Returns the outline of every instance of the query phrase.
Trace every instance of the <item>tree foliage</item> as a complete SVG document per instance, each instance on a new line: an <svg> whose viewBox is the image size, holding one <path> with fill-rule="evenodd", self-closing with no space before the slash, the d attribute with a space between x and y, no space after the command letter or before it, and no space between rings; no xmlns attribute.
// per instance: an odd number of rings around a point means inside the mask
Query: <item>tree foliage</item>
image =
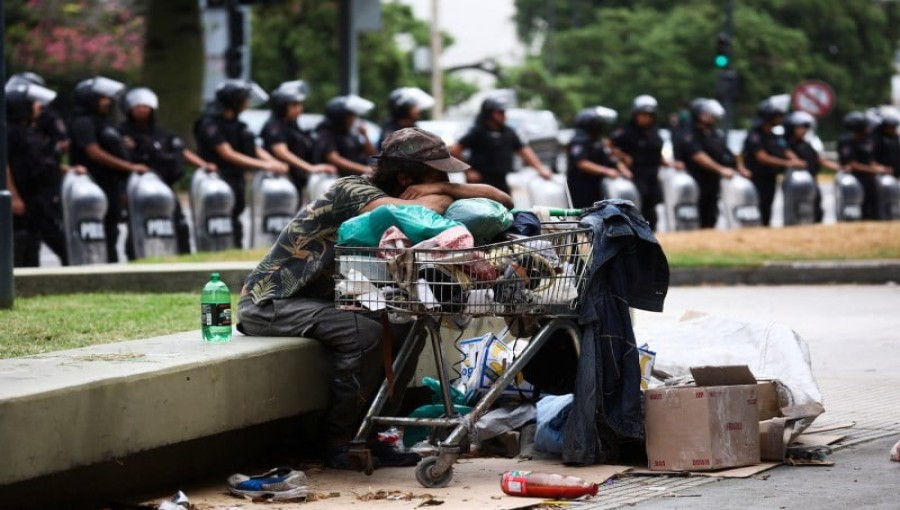
<svg viewBox="0 0 900 510"><path fill-rule="evenodd" d="M664 110L674 112L695 96L714 96L717 71L713 64L716 37L724 28L723 2L719 0L691 0L683 2L645 0L516 0L518 34L528 44L542 43L542 49L520 69L508 71L512 79L507 84L518 88L520 97L536 97L568 119L579 107L602 103L622 111L637 94L648 93L658 97ZM772 94L789 93L804 79L820 79L832 85L838 97L837 111L828 119L834 124L845 112L888 102L893 59L900 25L900 6L891 2L845 2L841 0L734 0L733 64L740 75L740 90L735 106L739 125L748 123L758 101ZM542 79L517 79L529 76Z"/></svg>
<svg viewBox="0 0 900 510"><path fill-rule="evenodd" d="M308 111L322 111L326 102L339 93L338 1L334 0L294 0L286 2L261 6L254 10L252 51L253 55L252 75L268 91L284 80L303 79L310 83L312 91L306 105ZM394 2L382 4L382 27L380 31L361 34L359 42L359 78L360 94L376 103L376 110L370 117L375 118L385 115L386 98L392 89L402 86L418 86L426 90L430 88L429 76L413 72L411 55L401 49L394 37L398 34L409 34L417 46L428 46L429 25L415 18L410 7ZM473 92L475 88L456 78L445 75L445 97L448 105L461 101ZM452 40L444 35L444 46L452 45Z"/></svg>

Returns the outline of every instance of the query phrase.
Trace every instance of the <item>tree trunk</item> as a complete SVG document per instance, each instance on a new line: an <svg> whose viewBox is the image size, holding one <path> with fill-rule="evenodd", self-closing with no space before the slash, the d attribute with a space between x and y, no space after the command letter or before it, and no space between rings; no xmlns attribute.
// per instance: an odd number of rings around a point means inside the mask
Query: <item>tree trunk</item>
<svg viewBox="0 0 900 510"><path fill-rule="evenodd" d="M145 51L144 55L143 82L157 93L161 104L156 118L163 125L176 132L190 145L194 144L192 126L201 108L204 67L203 29L201 24L199 4L198 0L147 0Z"/></svg>

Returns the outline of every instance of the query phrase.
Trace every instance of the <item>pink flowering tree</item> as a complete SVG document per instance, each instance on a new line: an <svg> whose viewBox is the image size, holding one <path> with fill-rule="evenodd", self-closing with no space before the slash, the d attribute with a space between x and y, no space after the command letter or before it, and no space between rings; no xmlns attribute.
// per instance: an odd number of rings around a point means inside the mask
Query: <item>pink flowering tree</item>
<svg viewBox="0 0 900 510"><path fill-rule="evenodd" d="M125 79L138 76L142 67L145 19L134 0L6 0L9 69L14 72L24 70L34 71L55 82L71 82L95 74L107 74Z"/></svg>

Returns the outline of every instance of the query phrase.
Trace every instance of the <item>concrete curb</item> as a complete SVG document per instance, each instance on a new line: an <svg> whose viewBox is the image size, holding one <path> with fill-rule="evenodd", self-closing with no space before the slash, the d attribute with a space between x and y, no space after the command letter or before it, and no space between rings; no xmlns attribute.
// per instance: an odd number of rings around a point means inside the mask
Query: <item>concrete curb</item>
<svg viewBox="0 0 900 510"><path fill-rule="evenodd" d="M115 264L88 266L49 268L19 268L14 270L15 295L22 297L41 295L95 292L198 292L213 272L219 272L234 294L239 292L244 278L255 266L255 262L214 262L208 263L150 264ZM873 260L864 261L772 262L760 267L740 268L732 267L672 268L670 286L728 285L777 285L880 284L900 281L900 260Z"/></svg>

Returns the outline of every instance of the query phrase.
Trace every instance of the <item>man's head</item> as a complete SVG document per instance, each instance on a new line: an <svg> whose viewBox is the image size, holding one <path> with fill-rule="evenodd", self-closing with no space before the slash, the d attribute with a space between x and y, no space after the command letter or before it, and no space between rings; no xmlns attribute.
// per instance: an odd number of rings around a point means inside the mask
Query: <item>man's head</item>
<svg viewBox="0 0 900 510"><path fill-rule="evenodd" d="M392 133L383 141L381 153L373 157L376 162L375 170L372 176L372 182L381 189L392 195L399 195L408 185L448 181L448 173L462 172L469 168L469 165L451 156L446 145L440 137L430 132L414 127L397 130Z"/></svg>

